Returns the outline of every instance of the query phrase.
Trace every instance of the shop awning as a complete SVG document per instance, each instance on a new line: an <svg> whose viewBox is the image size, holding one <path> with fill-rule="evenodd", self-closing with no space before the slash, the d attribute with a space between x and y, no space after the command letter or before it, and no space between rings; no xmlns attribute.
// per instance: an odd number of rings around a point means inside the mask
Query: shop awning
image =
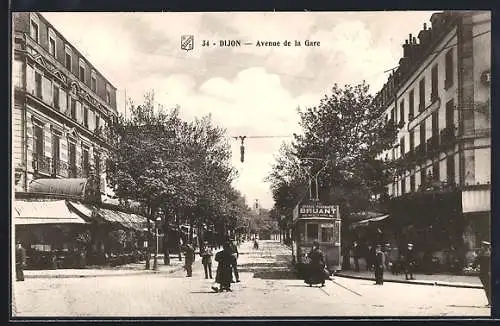
<svg viewBox="0 0 500 326"><path fill-rule="evenodd" d="M87 179L83 178L67 178L61 179L51 178L49 179L37 179L30 182L29 189L29 193L35 193L56 194L73 196L80 197L84 197L85 193L85 188L87 183Z"/></svg>
<svg viewBox="0 0 500 326"><path fill-rule="evenodd" d="M370 218L359 221L351 224L351 228L355 228L357 227L369 225L369 223L378 222L383 220L389 217L389 216L387 213L386 215L382 215L375 217Z"/></svg>
<svg viewBox="0 0 500 326"><path fill-rule="evenodd" d="M64 200L60 200L56 201L14 201L13 212L15 225L46 224L83 224L88 223L75 213L71 211Z"/></svg>

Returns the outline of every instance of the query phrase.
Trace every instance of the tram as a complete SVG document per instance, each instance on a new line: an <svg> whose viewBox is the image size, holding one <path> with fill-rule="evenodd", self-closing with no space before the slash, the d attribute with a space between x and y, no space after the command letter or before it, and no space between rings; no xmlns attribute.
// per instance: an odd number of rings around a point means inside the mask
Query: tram
<svg viewBox="0 0 500 326"><path fill-rule="evenodd" d="M326 267L331 274L341 269L341 223L338 205L324 205L317 203L312 204L299 204L294 208L293 215L292 238L292 260L299 275L302 275L308 262L307 254L311 249L314 241L319 241L320 249L325 257Z"/></svg>

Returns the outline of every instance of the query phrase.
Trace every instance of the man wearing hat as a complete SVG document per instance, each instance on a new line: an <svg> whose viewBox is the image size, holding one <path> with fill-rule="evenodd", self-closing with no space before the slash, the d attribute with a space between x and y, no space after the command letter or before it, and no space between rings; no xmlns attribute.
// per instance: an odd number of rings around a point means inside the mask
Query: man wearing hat
<svg viewBox="0 0 500 326"><path fill-rule="evenodd" d="M26 264L26 251L23 247L20 241L17 241L16 252L16 259L15 264L16 262L16 280L19 281L24 281L24 268Z"/></svg>
<svg viewBox="0 0 500 326"><path fill-rule="evenodd" d="M237 265L237 259L239 258L239 254L237 246L235 243L235 242L234 238L230 238L229 244L231 249L234 260L232 268L233 268L234 275L236 280L236 282L240 282L238 270Z"/></svg>
<svg viewBox="0 0 500 326"><path fill-rule="evenodd" d="M407 247L407 251L405 257L405 276L406 280L410 279L413 280L415 279L413 275L413 272L415 264L415 252L413 248L415 246L411 243L408 243ZM410 275L410 277L407 276Z"/></svg>
<svg viewBox="0 0 500 326"><path fill-rule="evenodd" d="M486 241L481 241L481 249L479 254L474 263L475 268L478 264L480 268L479 276L486 294L488 302L488 306L492 305L491 304L491 247L491 243Z"/></svg>

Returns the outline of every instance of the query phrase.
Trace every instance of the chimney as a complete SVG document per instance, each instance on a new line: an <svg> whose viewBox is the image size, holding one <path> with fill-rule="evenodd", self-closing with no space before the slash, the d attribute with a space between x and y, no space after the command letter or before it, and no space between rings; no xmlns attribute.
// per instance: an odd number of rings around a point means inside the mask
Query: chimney
<svg viewBox="0 0 500 326"><path fill-rule="evenodd" d="M426 23L424 23L423 26L423 30L421 30L418 36L419 42L424 48L427 44L431 37L431 29L428 29Z"/></svg>
<svg viewBox="0 0 500 326"><path fill-rule="evenodd" d="M410 46L408 40L405 40L405 44L403 44L403 57L408 58L409 56L409 50Z"/></svg>

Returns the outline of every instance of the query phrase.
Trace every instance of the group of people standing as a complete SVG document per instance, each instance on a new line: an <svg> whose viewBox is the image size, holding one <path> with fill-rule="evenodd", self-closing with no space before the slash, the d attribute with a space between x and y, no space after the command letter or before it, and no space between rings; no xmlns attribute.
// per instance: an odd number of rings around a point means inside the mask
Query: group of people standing
<svg viewBox="0 0 500 326"><path fill-rule="evenodd" d="M237 264L239 254L237 246L232 239L224 243L222 250L218 251L214 258L213 248L211 248L206 240L200 250L200 254L205 275L205 279L213 279L212 274L212 259L213 257L218 264L215 277L215 283L219 284L219 288L215 285L211 288L216 292L231 291L231 283L240 282ZM185 247L185 265L184 267L187 273L186 277L192 277L192 266L195 260L195 251L192 245L188 244Z"/></svg>

